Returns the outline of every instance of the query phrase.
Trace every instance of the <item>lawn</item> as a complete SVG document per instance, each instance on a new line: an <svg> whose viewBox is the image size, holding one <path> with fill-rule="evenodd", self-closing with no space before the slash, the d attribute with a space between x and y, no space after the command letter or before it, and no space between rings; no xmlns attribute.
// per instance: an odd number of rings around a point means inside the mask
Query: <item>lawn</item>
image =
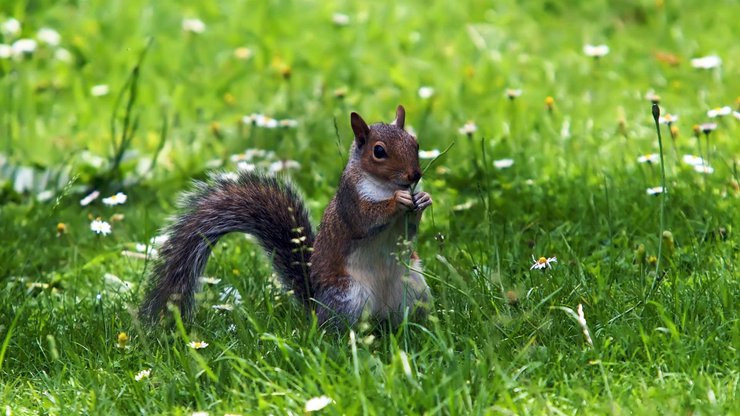
<svg viewBox="0 0 740 416"><path fill-rule="evenodd" d="M127 0L94 1L11 0L0 3L0 409L7 415L48 414L370 414L740 414L740 268L740 171L740 2L638 0L577 2L457 1L356 2L295 0L195 2ZM147 328L136 317L163 228L193 179L253 168L291 178L304 195L315 225L334 193L353 137L348 114L356 110L369 122L390 122L399 103L407 109L406 125L419 139L425 169L423 187L434 199L421 224L416 244L435 301L429 319L392 328L362 324L340 333L325 330L276 284L267 258L253 241L235 233L219 242L209 262L193 322ZM541 269L530 269L539 257L558 259Z"/></svg>

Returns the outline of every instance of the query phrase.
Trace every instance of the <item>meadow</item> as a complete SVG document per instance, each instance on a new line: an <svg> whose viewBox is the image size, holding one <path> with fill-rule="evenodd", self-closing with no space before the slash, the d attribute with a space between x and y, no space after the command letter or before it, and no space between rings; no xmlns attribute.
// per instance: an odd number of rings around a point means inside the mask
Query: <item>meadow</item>
<svg viewBox="0 0 740 416"><path fill-rule="evenodd" d="M740 241L737 208L740 203L740 1L642 0L573 2L439 1L370 2L294 0L195 2L128 0L8 0L0 4L0 410L8 414L448 414L740 414L740 317ZM435 299L429 319L392 328L364 325L338 333L324 330L276 285L266 255L244 235L230 235L218 244L208 265L194 322L146 329L135 316L164 226L177 209L178 195L211 173L255 169L290 177L305 196L315 225L335 191L352 138L348 114L357 110L368 122L390 122L399 103L422 149L423 187L435 200L421 224L416 245ZM557 259L532 270L538 259ZM654 120L653 102L662 116Z"/></svg>

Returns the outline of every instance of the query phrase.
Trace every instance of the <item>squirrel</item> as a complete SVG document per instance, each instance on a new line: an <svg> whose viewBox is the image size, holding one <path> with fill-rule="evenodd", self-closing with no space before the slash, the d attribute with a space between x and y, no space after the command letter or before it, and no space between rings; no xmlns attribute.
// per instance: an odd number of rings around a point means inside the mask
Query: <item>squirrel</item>
<svg viewBox="0 0 740 416"><path fill-rule="evenodd" d="M303 200L289 182L259 173L241 171L235 178L226 175L214 176L207 182L195 182L194 189L181 200L182 211L166 230L169 238L160 249L153 270L150 286L139 311L140 319L151 324L159 320L168 301L178 306L184 320L192 320L195 293L212 248L222 236L231 232L241 232L253 235L271 259L280 281L310 313L315 311L319 325L338 327L342 325L353 326L366 316L397 325L406 316L416 320L425 318L431 299L430 290L422 274L420 259L415 252L402 252L398 244L402 239L411 240L415 237L422 212L433 203L427 192L413 192L422 175L418 155L419 146L415 137L404 130L405 108L398 105L394 122L368 125L359 114L352 112L350 118L354 139L350 149L349 159L341 177L337 191L324 212L318 232L315 236Z"/></svg>

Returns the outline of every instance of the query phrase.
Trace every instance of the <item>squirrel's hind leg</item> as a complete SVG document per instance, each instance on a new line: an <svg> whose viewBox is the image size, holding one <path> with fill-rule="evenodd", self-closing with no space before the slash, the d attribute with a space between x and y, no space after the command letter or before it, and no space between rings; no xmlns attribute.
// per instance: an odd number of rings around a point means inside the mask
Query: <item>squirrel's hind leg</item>
<svg viewBox="0 0 740 416"><path fill-rule="evenodd" d="M347 278L344 285L338 285L329 287L316 293L315 297L317 318L320 325L327 326L337 329L344 327L351 327L358 323L366 310L372 310L371 299L365 288Z"/></svg>

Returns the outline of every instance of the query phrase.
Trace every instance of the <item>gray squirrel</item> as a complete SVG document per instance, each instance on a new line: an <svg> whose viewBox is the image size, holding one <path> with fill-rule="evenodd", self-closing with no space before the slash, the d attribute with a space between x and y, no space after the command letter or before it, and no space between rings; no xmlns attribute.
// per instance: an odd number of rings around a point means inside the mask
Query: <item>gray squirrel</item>
<svg viewBox="0 0 740 416"><path fill-rule="evenodd" d="M150 324L159 321L168 301L178 306L185 321L192 319L195 294L212 248L222 236L232 232L253 234L272 261L274 268L282 283L310 312L315 311L319 324L328 326L355 325L364 315L396 324L407 314L416 320L426 315L431 299L429 288L421 272L420 260L415 252L405 253L408 258L399 258L399 240L414 238L423 211L433 203L427 192L411 192L422 176L418 156L419 146L415 138L404 130L405 109L398 105L395 119L391 124L379 123L368 126L359 114L351 113L351 124L354 135L349 160L344 170L336 193L324 212L318 233L314 235L303 200L290 184L272 176L242 170L235 179L226 176L214 177L208 182L195 182L194 190L183 198L181 212L167 230L169 238L163 245L153 270L150 286L140 310L140 319Z"/></svg>

